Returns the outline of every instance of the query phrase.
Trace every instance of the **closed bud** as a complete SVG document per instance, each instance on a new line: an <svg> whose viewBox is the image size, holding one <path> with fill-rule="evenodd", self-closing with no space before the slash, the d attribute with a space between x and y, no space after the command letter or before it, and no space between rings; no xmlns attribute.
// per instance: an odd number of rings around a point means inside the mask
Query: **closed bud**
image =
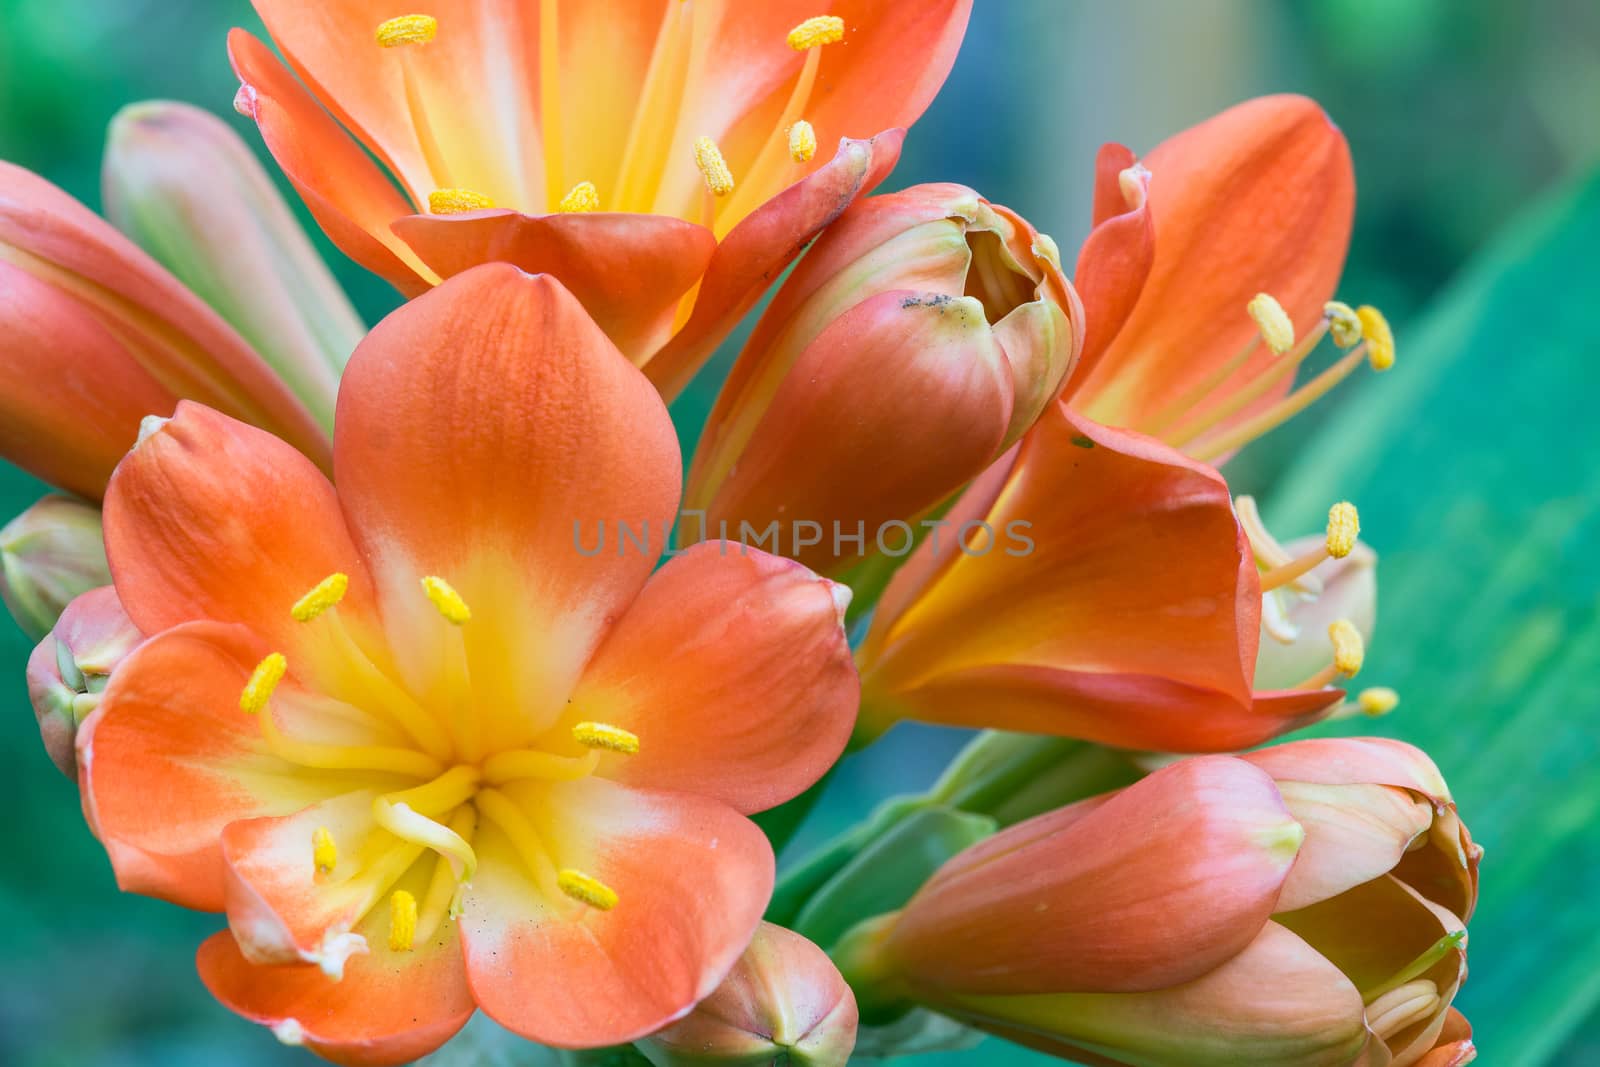
<svg viewBox="0 0 1600 1067"><path fill-rule="evenodd" d="M102 535L100 509L88 503L53 493L41 499L0 530L0 594L14 619L30 639L37 641L49 633L68 604L80 594L111 582Z"/></svg>
<svg viewBox="0 0 1600 1067"><path fill-rule="evenodd" d="M325 425L330 427L340 371L365 331L360 320L256 157L228 125L208 112L180 103L157 101L128 106L111 123L104 168L104 199L108 218L223 316L278 373Z"/></svg>
<svg viewBox="0 0 1600 1067"><path fill-rule="evenodd" d="M841 1067L848 1062L857 1035L858 1013L854 995L826 954L805 938L781 927L762 922L748 948L721 985L684 1018L638 1044L639 1050L657 1067L753 1067L783 1064L795 1067Z"/></svg>
<svg viewBox="0 0 1600 1067"><path fill-rule="evenodd" d="M1057 393L1083 340L1083 315L1076 295L1062 273L1054 244L1013 213L957 185L926 185L857 203L825 232L779 291L736 363L709 419L687 483L687 507L706 510L707 528L780 525L780 551L835 576L867 556L909 552L905 530L885 536L885 525L903 527L970 480L1021 436ZM787 528L798 520L819 524L825 535L814 545L792 544Z"/></svg>
<svg viewBox="0 0 1600 1067"><path fill-rule="evenodd" d="M113 587L106 586L84 593L69 604L52 631L36 647L28 662L26 681L47 755L68 778L77 779L75 743L78 728L96 707L114 669L139 645L143 637L125 613Z"/></svg>

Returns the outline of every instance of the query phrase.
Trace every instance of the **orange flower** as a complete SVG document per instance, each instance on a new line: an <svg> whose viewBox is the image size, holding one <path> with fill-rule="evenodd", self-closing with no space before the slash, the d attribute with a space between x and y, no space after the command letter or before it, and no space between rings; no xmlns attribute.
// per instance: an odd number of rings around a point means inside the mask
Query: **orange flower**
<svg viewBox="0 0 1600 1067"><path fill-rule="evenodd" d="M1392 341L1376 310L1331 303L1348 246L1354 205L1354 177L1346 139L1313 100L1284 94L1247 101L1169 139L1141 160L1120 145L1107 145L1098 156L1093 230L1079 254L1076 282L1090 323L1085 352L1064 394L1074 409L1101 422L1152 434L1202 459L1217 460L1280 424L1321 396L1366 360L1382 371L1393 361ZM1338 346L1352 350L1291 395L1296 369L1330 332ZM1379 334L1357 348L1367 323Z"/></svg>
<svg viewBox="0 0 1600 1067"><path fill-rule="evenodd" d="M693 0L459 1L409 16L370 0L258 0L255 6L299 81L254 37L236 30L229 45L242 88L236 106L258 123L268 146L335 244L411 296L475 264L498 259L559 276L613 340L669 396L677 393L738 318L810 239L893 168L905 127L921 115L951 67L970 12L970 0L845 0L824 4ZM816 146L838 141L832 160Z"/></svg>
<svg viewBox="0 0 1600 1067"><path fill-rule="evenodd" d="M449 282L390 316L356 351L340 390L334 451L338 490L288 444L193 403L152 427L114 475L104 522L117 595L148 641L120 666L78 741L86 810L124 888L227 914L230 928L202 946L198 966L210 990L229 1007L341 1063L401 1063L441 1045L478 1006L511 1030L547 1045L598 1046L633 1040L675 1019L715 988L750 940L773 884L772 850L745 815L799 794L842 750L858 693L840 623L845 592L786 560L707 543L652 571L654 555L620 539L593 553L572 527L620 523L658 547L674 513L682 475L672 427L660 399L556 281L495 264Z"/></svg>
<svg viewBox="0 0 1600 1067"><path fill-rule="evenodd" d="M956 855L898 912L859 925L834 952L870 1012L886 1013L916 1002L1024 1044L1074 1060L1162 1067L1249 1064L1340 1067L1357 1062L1439 1067L1471 1060L1470 1029L1450 1005L1466 972L1466 924L1476 899L1478 855L1435 766L1420 751L1397 741L1362 739L1299 742L1242 757L1202 757L1181 761L1130 787L1023 822Z"/></svg>
<svg viewBox="0 0 1600 1067"><path fill-rule="evenodd" d="M978 479L889 583L858 654L863 678L862 731L870 737L900 719L1070 736L1122 747L1190 752L1245 748L1317 719L1337 707L1344 690L1327 687L1359 667L1359 649L1289 689L1259 692L1252 685L1260 634L1262 586L1249 538L1235 514L1227 487L1219 473L1143 436L1100 426L1058 404L1051 407L1016 449Z"/></svg>

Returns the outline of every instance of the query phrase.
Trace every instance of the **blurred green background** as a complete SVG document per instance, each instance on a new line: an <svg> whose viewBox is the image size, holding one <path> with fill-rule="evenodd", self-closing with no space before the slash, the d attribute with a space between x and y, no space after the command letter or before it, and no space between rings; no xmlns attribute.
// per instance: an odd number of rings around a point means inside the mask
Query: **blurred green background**
<svg viewBox="0 0 1600 1067"><path fill-rule="evenodd" d="M1345 390L1229 467L1230 478L1308 529L1331 492L1363 488L1389 523L1367 522L1387 569L1375 667L1407 697L1383 731L1428 742L1462 797L1465 816L1486 844L1484 928L1473 923L1474 977L1459 1002L1479 1023L1486 1064L1600 1064L1600 979L1595 978L1594 874L1600 874L1591 756L1598 758L1595 477L1596 297L1600 295L1600 195L1582 179L1600 158L1600 5L1591 0L1123 0L978 0L966 46L945 91L915 132L890 188L932 179L964 182L1024 213L1070 251L1087 229L1093 150L1108 139L1145 151L1166 135L1252 94L1295 89L1318 98L1350 137L1359 179L1357 230L1341 296L1383 306L1401 339L1401 367L1385 381ZM194 976L189 954L218 920L116 893L103 855L83 827L74 792L41 753L22 682L28 644L9 624L0 627L0 776L8 803L0 829L0 1063L12 1066L306 1062L211 1003ZM235 118L223 37L230 25L258 26L245 0L0 0L0 157L37 170L95 207L104 126L121 105L155 96L186 100ZM846 766L797 846L848 823L884 795L924 787L962 739L950 731L905 730ZM397 303L390 289L330 252L330 259L370 322ZM992 1041L972 1052L925 1057L924 1064L1051 1062ZM0 521L32 502L42 487L11 469L0 472ZM695 427L715 392L711 373L674 410L682 427ZM1493 241L1513 217L1546 195L1556 198L1510 239ZM1422 314L1466 270L1444 312ZM1477 472L1513 499L1485 498ZM1413 335L1426 351L1413 370L1406 362ZM1515 547L1517 568L1493 570Z"/></svg>

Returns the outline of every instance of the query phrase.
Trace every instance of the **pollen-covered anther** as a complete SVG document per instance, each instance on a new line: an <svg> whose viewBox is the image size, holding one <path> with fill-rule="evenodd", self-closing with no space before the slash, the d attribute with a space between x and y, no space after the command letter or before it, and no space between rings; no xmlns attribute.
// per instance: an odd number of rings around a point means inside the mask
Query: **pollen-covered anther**
<svg viewBox="0 0 1600 1067"><path fill-rule="evenodd" d="M1370 305L1364 305L1356 309L1368 347L1368 361L1374 371L1388 371L1395 363L1395 345L1392 331L1385 317L1378 309Z"/></svg>
<svg viewBox="0 0 1600 1067"><path fill-rule="evenodd" d="M338 853L336 842L326 826L318 826L312 835L313 865L315 874L324 875L331 873L337 865Z"/></svg>
<svg viewBox="0 0 1600 1067"><path fill-rule="evenodd" d="M477 191L465 188L443 188L430 193L428 198L430 212L435 215L447 216L492 209L496 206L492 198Z"/></svg>
<svg viewBox="0 0 1600 1067"><path fill-rule="evenodd" d="M348 590L349 576L340 572L335 572L322 580L297 601L291 608L291 615L294 620L301 622L308 622L335 606L342 600Z"/></svg>
<svg viewBox="0 0 1600 1067"><path fill-rule="evenodd" d="M421 585L426 596L442 616L448 621L456 625L462 625L471 620L471 611L465 601L449 582L440 577L430 575L421 579Z"/></svg>
<svg viewBox="0 0 1600 1067"><path fill-rule="evenodd" d="M1338 502L1330 508L1326 530L1326 540L1325 545L1328 556L1335 559L1345 558L1356 546L1360 531L1359 513L1351 502Z"/></svg>
<svg viewBox="0 0 1600 1067"><path fill-rule="evenodd" d="M818 146L817 138L814 129L810 123L803 119L795 122L788 131L788 148L791 159L798 163L810 162L814 157Z"/></svg>
<svg viewBox="0 0 1600 1067"><path fill-rule="evenodd" d="M1328 632L1334 655L1333 667L1338 674L1351 678L1360 672L1364 659L1364 642L1359 631L1349 619L1338 619L1329 625Z"/></svg>
<svg viewBox="0 0 1600 1067"><path fill-rule="evenodd" d="M1355 309L1340 301L1329 301L1324 306L1324 316L1328 321L1330 334L1336 346L1342 349L1348 349L1361 341L1363 336L1363 326L1360 318Z"/></svg>
<svg viewBox="0 0 1600 1067"><path fill-rule="evenodd" d="M286 673L287 661L281 653L274 652L267 655L254 669L240 695L239 706L242 711L252 714L258 713L266 707L275 689Z"/></svg>
<svg viewBox="0 0 1600 1067"><path fill-rule="evenodd" d="M790 48L796 51L804 51L819 46L836 43L843 39L845 27L843 17L824 15L809 18L794 27L788 34L786 39Z"/></svg>
<svg viewBox="0 0 1600 1067"><path fill-rule="evenodd" d="M599 211L600 203L596 186L591 181L581 181L571 188L558 203L558 213L582 213Z"/></svg>
<svg viewBox="0 0 1600 1067"><path fill-rule="evenodd" d="M1378 717L1388 714L1397 707L1400 701L1399 695L1394 689L1387 687L1371 687L1361 691L1357 697L1357 705L1361 713L1370 717Z"/></svg>
<svg viewBox="0 0 1600 1067"><path fill-rule="evenodd" d="M640 750L640 741L638 736L627 730L604 723L585 721L577 724L572 728L571 735L576 742L590 749L602 749L629 755L637 754Z"/></svg>
<svg viewBox="0 0 1600 1067"><path fill-rule="evenodd" d="M412 951L414 944L418 922L418 906L414 895L406 890L397 890L391 895L390 906L390 921L388 937L388 944L390 949L397 952Z"/></svg>
<svg viewBox="0 0 1600 1067"><path fill-rule="evenodd" d="M434 17L421 14L411 14L390 19L377 26L374 39L382 48L390 48L431 43L437 35L438 23Z"/></svg>
<svg viewBox="0 0 1600 1067"><path fill-rule="evenodd" d="M618 894L603 882L579 870L567 868L559 871L557 877L557 884L561 891L573 899L584 903L601 911L610 911L616 906L619 900Z"/></svg>
<svg viewBox="0 0 1600 1067"><path fill-rule="evenodd" d="M1287 313L1278 301L1269 294L1261 292L1248 302L1247 311L1259 328L1262 338L1274 354L1281 355L1291 350L1295 342L1295 332L1293 324Z"/></svg>
<svg viewBox="0 0 1600 1067"><path fill-rule="evenodd" d="M703 136L694 141L694 150L695 162L703 177L706 186L710 193L717 197L725 197L734 191L735 183L731 171L723 155L714 140L707 136Z"/></svg>

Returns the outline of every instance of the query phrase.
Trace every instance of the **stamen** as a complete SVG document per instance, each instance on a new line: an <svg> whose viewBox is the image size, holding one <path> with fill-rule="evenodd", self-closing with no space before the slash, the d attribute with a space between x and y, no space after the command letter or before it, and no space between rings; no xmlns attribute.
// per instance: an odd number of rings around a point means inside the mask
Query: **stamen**
<svg viewBox="0 0 1600 1067"><path fill-rule="evenodd" d="M1338 348L1347 349L1360 342L1363 336L1363 325L1356 311L1347 304L1337 301L1329 301L1324 306L1324 314L1329 322L1331 337Z"/></svg>
<svg viewBox="0 0 1600 1067"><path fill-rule="evenodd" d="M1368 342L1352 350L1335 363L1279 402L1236 426L1187 450L1190 456L1203 462L1208 462L1242 447L1278 427L1309 407L1329 392L1355 369L1367 355ZM1177 443L1185 446L1200 434L1196 433ZM1318 330L1325 332L1329 326L1324 319ZM1290 357L1286 357L1279 365L1287 365Z"/></svg>
<svg viewBox="0 0 1600 1067"><path fill-rule="evenodd" d="M1292 378L1298 368L1318 345L1329 329L1328 320L1322 319L1286 353L1229 393L1213 407L1200 410L1168 432L1163 431L1163 437L1170 443L1181 448L1243 411L1266 395L1280 382Z"/></svg>
<svg viewBox="0 0 1600 1067"><path fill-rule="evenodd" d="M391 897L390 906L390 924L388 938L388 945L391 950L397 952L409 951L413 950L418 921L418 908L416 898L407 890L396 890Z"/></svg>
<svg viewBox="0 0 1600 1067"><path fill-rule="evenodd" d="M574 899L602 911L610 911L617 905L619 898L615 891L599 880L578 870L568 868L560 870L557 877L557 883L562 892Z"/></svg>
<svg viewBox="0 0 1600 1067"><path fill-rule="evenodd" d="M428 198L430 211L435 215L447 216L495 208L495 202L487 195L465 188L443 188L430 193Z"/></svg>
<svg viewBox="0 0 1600 1067"><path fill-rule="evenodd" d="M517 804L504 794L494 789L483 789L475 796L473 801L479 813L506 836L541 892L552 898L560 891L554 866L546 853L538 833Z"/></svg>
<svg viewBox="0 0 1600 1067"><path fill-rule="evenodd" d="M582 213L599 211L600 203L596 187L592 182L582 181L572 187L558 203L558 213Z"/></svg>
<svg viewBox="0 0 1600 1067"><path fill-rule="evenodd" d="M375 32L375 39L380 46L386 48L432 43L437 34L438 22L433 16L414 14L390 19L379 25Z"/></svg>
<svg viewBox="0 0 1600 1067"><path fill-rule="evenodd" d="M421 579L421 585L428 598L446 620L458 626L462 625L471 620L471 611L459 593L444 579L437 576L427 576Z"/></svg>
<svg viewBox="0 0 1600 1067"><path fill-rule="evenodd" d="M1356 310L1369 346L1369 361L1374 371L1382 372L1391 369L1395 360L1395 347L1392 331L1386 319L1378 309L1370 305L1364 305Z"/></svg>
<svg viewBox="0 0 1600 1067"><path fill-rule="evenodd" d="M814 129L810 123L804 120L798 120L788 130L788 146L791 159L797 163L806 163L814 158L818 144Z"/></svg>
<svg viewBox="0 0 1600 1067"><path fill-rule="evenodd" d="M415 749L385 746L331 745L301 741L282 735L271 713L259 716L262 735L269 752L281 759L310 769L376 771L420 778L433 778L444 769L435 758Z"/></svg>
<svg viewBox="0 0 1600 1067"><path fill-rule="evenodd" d="M1328 627L1328 634L1334 650L1334 668L1337 673L1351 678L1360 672L1364 660L1364 642L1359 631L1348 619L1337 619Z"/></svg>
<svg viewBox="0 0 1600 1067"><path fill-rule="evenodd" d="M442 856L436 862L420 911L416 938L424 944L431 941L446 917L460 918L464 888L456 879L447 858ZM449 828L470 843L476 827L477 812L470 804L459 809L450 820Z"/></svg>
<svg viewBox="0 0 1600 1067"><path fill-rule="evenodd" d="M1291 319L1278 301L1268 293L1260 292L1247 304L1247 311L1259 328L1262 338L1274 354L1283 355L1295 346L1295 330Z"/></svg>
<svg viewBox="0 0 1600 1067"><path fill-rule="evenodd" d="M325 578L298 600L291 608L291 616L298 622L308 622L339 603L346 594L349 582L348 575L337 571Z"/></svg>
<svg viewBox="0 0 1600 1067"><path fill-rule="evenodd" d="M497 785L519 780L532 779L552 781L572 781L587 777L598 768L601 753L595 749L580 757L565 757L546 752L530 750L503 751L489 757L482 766L484 780Z"/></svg>
<svg viewBox="0 0 1600 1067"><path fill-rule="evenodd" d="M312 835L314 872L323 875L331 873L337 864L338 853L336 843L327 827L318 826Z"/></svg>
<svg viewBox="0 0 1600 1067"><path fill-rule="evenodd" d="M1326 552L1331 558L1342 559L1349 555L1356 545L1360 531L1359 516L1356 507L1349 502L1338 502L1330 509L1326 531Z"/></svg>
<svg viewBox="0 0 1600 1067"><path fill-rule="evenodd" d="M1398 706L1400 699L1395 689L1387 687L1371 687L1361 691L1357 698L1357 703L1361 712L1370 717L1378 717L1388 714Z"/></svg>
<svg viewBox="0 0 1600 1067"><path fill-rule="evenodd" d="M256 715L266 707L275 689L286 673L287 661L281 653L273 652L266 656L255 668L240 695L239 706L242 711Z"/></svg>
<svg viewBox="0 0 1600 1067"><path fill-rule="evenodd" d="M843 39L845 26L842 17L825 15L809 18L793 28L787 35L787 43L794 51L803 51L823 45L837 43Z"/></svg>
<svg viewBox="0 0 1600 1067"><path fill-rule="evenodd" d="M429 782L406 790L386 794L386 799L392 804L403 804L414 810L427 815L442 814L470 800L480 780L480 773L476 768L466 765L458 765Z"/></svg>
<svg viewBox="0 0 1600 1067"><path fill-rule="evenodd" d="M702 175L708 190L713 196L723 197L733 192L735 185L732 174L718 146L710 137L702 136L694 142L695 163Z"/></svg>
<svg viewBox="0 0 1600 1067"><path fill-rule="evenodd" d="M637 754L641 748L638 736L626 730L608 724L593 722L580 722L573 727L571 732L574 740L580 744L592 749L601 749L630 755Z"/></svg>

